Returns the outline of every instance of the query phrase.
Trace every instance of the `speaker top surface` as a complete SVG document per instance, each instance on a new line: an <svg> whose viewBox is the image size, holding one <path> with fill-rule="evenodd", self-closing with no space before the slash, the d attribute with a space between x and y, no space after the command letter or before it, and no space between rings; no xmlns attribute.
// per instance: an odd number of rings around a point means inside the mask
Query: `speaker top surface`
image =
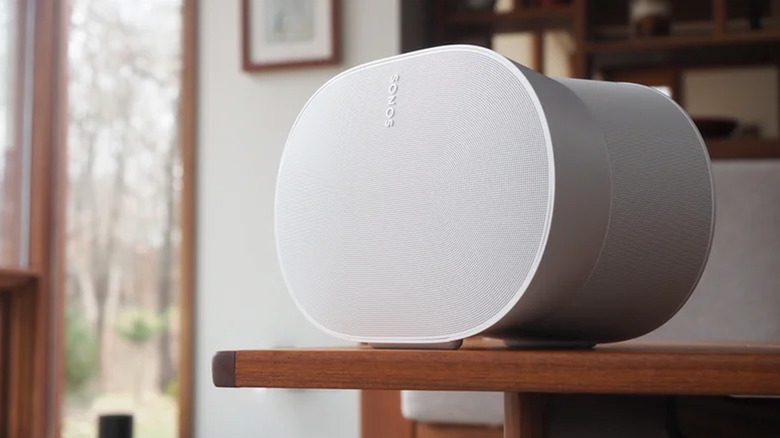
<svg viewBox="0 0 780 438"><path fill-rule="evenodd" d="M285 281L298 306L319 327L332 334L357 341L438 342L458 339L480 332L504 315L522 295L539 263L548 234L554 193L554 174L550 136L539 100L522 72L508 60L492 51L469 46L449 46L394 57L350 69L325 84L307 103L292 128L285 147L277 181L275 221L278 254Z"/></svg>

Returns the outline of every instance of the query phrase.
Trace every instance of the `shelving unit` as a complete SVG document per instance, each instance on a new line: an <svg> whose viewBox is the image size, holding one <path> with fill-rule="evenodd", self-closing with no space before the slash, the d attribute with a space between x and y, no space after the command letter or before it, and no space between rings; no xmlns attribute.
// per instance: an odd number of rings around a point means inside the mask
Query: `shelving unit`
<svg viewBox="0 0 780 438"><path fill-rule="evenodd" d="M611 72L664 68L680 71L685 68L718 68L731 66L769 65L780 66L780 10L773 11L774 16L764 15L764 28L752 30L747 27L747 0L690 0L672 2L672 28L669 35L633 37L629 35L629 0L571 0L555 6L522 7L528 2L514 0L510 11L497 13L492 11L470 11L451 0L432 0L428 4L428 22L427 46L465 42L490 46L493 36L498 34L524 32L533 35L531 68L543 70L543 32L561 30L569 32L573 45L570 63L570 77L610 77ZM741 137L707 141L711 156L716 159L780 158L780 138ZM771 0L763 0L764 12L770 11ZM780 95L766 97L780 101Z"/></svg>
<svg viewBox="0 0 780 438"><path fill-rule="evenodd" d="M711 35L690 35L646 37L622 41L587 42L585 46L585 51L590 54L594 54L610 52L627 52L651 50L671 50L685 48L700 48L704 46L743 46L747 44L764 43L776 44L780 43L780 30L768 30L751 32Z"/></svg>
<svg viewBox="0 0 780 438"><path fill-rule="evenodd" d="M467 28L476 24L488 26L496 33L567 29L571 28L574 16L574 9L570 6L558 6L541 9L520 9L505 13L481 12L456 12L444 16L447 26L455 28L460 27Z"/></svg>
<svg viewBox="0 0 780 438"><path fill-rule="evenodd" d="M710 140L706 142L711 159L775 159L780 158L780 139L742 138L726 138L728 139Z"/></svg>
<svg viewBox="0 0 780 438"><path fill-rule="evenodd" d="M551 436L549 422L554 405L549 402L551 397L564 397L568 394L586 394L597 403L604 395L665 396L674 401L674 425L685 425L681 430L700 432L691 436L706 436L714 430L727 432L729 436L771 436L778 429L777 404L751 402L741 405L726 397L731 394L769 396L780 396L780 344L658 345L629 342L596 347L591 350L509 350L498 348L465 346L459 350L425 350L375 349L360 346L339 348L219 351L212 358L212 381L218 388L284 388L317 389L497 391L504 392L504 426L502 435L506 438L541 438ZM399 398L384 399L385 404L375 404L381 399L364 394L362 401L362 418L376 421L381 418L381 425L363 429L363 436L377 436L376 432L398 431L396 436L421 436L404 420L400 420ZM425 437L483 436L478 430L458 428ZM639 413L629 408L631 416Z"/></svg>

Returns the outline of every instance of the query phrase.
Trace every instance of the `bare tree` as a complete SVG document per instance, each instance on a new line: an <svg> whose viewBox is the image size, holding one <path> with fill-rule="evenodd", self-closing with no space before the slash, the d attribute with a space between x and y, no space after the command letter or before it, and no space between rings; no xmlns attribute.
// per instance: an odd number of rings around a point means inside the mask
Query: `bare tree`
<svg viewBox="0 0 780 438"><path fill-rule="evenodd" d="M141 0L134 2L119 0L73 0L70 19L69 72L69 193L67 251L68 299L93 327L100 357L104 356L106 346L120 338L112 334L113 318L126 307L148 307L162 316L176 303L177 219L178 194L177 184L179 160L175 121L179 83L180 57L178 40L180 21L180 2L176 0ZM175 360L170 332L162 331L156 351L159 373L156 384L162 391L175 377ZM142 268L156 263L152 270Z"/></svg>

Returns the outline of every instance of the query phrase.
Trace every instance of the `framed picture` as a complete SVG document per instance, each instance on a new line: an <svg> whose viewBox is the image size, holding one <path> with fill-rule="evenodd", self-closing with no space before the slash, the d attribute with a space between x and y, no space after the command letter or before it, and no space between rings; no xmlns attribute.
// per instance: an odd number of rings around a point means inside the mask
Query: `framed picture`
<svg viewBox="0 0 780 438"><path fill-rule="evenodd" d="M339 26L340 0L242 0L242 52L243 70L248 71L258 71L291 67L337 64L340 60L340 37Z"/></svg>

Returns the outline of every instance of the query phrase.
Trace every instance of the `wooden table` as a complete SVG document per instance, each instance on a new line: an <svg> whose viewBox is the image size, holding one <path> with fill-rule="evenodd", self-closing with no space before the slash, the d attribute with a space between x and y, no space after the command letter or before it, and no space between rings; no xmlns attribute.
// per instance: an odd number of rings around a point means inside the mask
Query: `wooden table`
<svg viewBox="0 0 780 438"><path fill-rule="evenodd" d="M505 392L505 437L539 438L544 436L545 399L547 394L610 394L745 395L780 396L780 345L663 345L624 343L588 350L510 350L480 346L452 351L428 350L377 350L366 347L270 350L222 351L213 356L212 371L214 384L219 387L450 390L499 391Z"/></svg>

